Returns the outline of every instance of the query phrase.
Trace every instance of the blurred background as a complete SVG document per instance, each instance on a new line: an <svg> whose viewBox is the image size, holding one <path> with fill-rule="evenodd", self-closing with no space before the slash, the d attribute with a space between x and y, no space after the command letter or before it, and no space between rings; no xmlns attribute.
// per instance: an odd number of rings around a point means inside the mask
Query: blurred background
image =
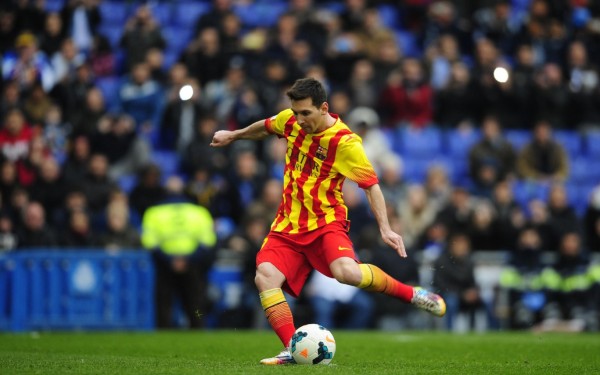
<svg viewBox="0 0 600 375"><path fill-rule="evenodd" d="M0 331L117 329L121 330L249 328L267 328L253 283L254 259L279 205L286 144L274 137L263 142L240 142L223 150L208 147L214 131L238 128L273 115L290 105L284 93L297 78L309 76L320 80L328 90L330 107L362 138L367 154L379 174L393 228L402 234L410 256L403 260L380 242L378 229L361 190L348 181L343 195L350 210L351 236L361 260L377 264L399 280L441 292L448 304L448 316L438 321L392 299L347 288L315 273L300 298L292 302L297 325L314 321L333 329L429 329L457 331L511 329L547 331L598 331L600 315L600 48L600 2L588 0L519 0L287 1L215 0L211 1L7 0L0 5Z"/></svg>

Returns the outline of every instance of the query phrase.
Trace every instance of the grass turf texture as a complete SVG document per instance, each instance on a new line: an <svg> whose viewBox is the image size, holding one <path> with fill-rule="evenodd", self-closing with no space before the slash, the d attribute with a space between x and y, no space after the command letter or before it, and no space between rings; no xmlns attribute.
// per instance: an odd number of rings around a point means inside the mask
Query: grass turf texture
<svg viewBox="0 0 600 375"><path fill-rule="evenodd" d="M257 363L261 358L277 353L280 349L276 336L268 331L208 331L204 332L111 333L76 333L0 334L0 374L273 374L485 374L600 374L600 335L588 334L556 334L498 333L456 335L445 333L417 332L399 332L391 333L334 331L338 349L331 366L262 366Z"/></svg>

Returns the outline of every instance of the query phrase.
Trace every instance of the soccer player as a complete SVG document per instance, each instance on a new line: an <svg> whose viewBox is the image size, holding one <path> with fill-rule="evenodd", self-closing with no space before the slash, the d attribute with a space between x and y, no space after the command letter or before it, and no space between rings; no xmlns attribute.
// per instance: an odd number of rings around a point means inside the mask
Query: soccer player
<svg viewBox="0 0 600 375"><path fill-rule="evenodd" d="M287 149L282 202L256 260L257 265L255 281L267 320L285 347L277 356L260 360L263 365L275 365L295 363L287 347L295 330L292 314L282 290L297 298L310 272L314 269L341 282L369 291L380 292L414 305L437 316L444 316L446 309L445 303L441 297L418 287L411 287L392 278L375 265L359 263L348 235L349 223L342 195L342 184L347 177L357 183L365 192L372 211L378 224L383 241L395 250L402 257L407 257L401 236L392 230L388 221L385 203L376 174L363 149L361 138L352 132L336 114L330 113L325 90L319 81L311 78L304 78L296 81L287 94L292 106L270 118L258 121L242 129L231 131L223 130L215 133L211 145L215 147L226 146L239 139L260 140L272 134L287 140Z"/></svg>

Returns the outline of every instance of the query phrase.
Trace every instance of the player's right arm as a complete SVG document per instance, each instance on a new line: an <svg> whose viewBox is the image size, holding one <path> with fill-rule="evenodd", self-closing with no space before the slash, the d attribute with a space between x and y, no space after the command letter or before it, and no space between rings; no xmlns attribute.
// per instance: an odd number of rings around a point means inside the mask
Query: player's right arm
<svg viewBox="0 0 600 375"><path fill-rule="evenodd" d="M265 120L260 120L242 129L234 130L235 131L223 130L217 131L214 135L210 146L217 147L223 147L228 145L237 140L245 139L248 140L261 140L270 135L265 126Z"/></svg>

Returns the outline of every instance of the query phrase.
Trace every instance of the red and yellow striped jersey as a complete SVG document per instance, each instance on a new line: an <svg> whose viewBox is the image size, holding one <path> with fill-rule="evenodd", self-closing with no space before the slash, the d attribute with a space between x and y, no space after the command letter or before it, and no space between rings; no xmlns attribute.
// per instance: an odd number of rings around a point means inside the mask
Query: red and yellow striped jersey
<svg viewBox="0 0 600 375"><path fill-rule="evenodd" d="M323 132L311 134L306 133L297 123L290 108L264 121L267 131L287 140L287 148L283 187L283 198L276 217L271 227L272 231L286 233L301 233L311 231L334 221L346 223L348 210L343 201L342 189L343 183L346 178L356 182L361 188L367 188L378 183L378 178L364 151L361 138L350 130L337 115L332 114L336 119L335 124Z"/></svg>

